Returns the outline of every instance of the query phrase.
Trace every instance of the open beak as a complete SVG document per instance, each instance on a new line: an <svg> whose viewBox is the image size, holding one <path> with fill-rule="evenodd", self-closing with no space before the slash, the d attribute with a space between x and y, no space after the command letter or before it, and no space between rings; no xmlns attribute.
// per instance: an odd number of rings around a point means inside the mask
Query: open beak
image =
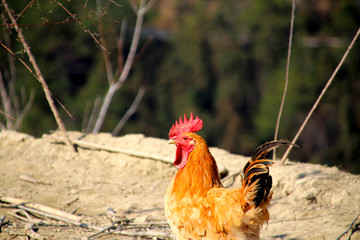
<svg viewBox="0 0 360 240"><path fill-rule="evenodd" d="M171 139L168 141L168 144L176 144L175 140Z"/></svg>

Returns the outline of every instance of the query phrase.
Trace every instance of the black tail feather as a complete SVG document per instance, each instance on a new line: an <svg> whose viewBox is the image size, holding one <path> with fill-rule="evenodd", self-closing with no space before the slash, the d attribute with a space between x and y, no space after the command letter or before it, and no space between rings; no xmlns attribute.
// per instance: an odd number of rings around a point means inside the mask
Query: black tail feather
<svg viewBox="0 0 360 240"><path fill-rule="evenodd" d="M270 193L272 186L272 178L269 172L269 166L273 165L274 161L266 159L266 155L272 150L280 146L284 145L288 145L293 144L286 140L279 140L265 143L258 147L254 153L251 159L248 161L243 170L243 186L245 186L249 189L249 193L252 197L248 200L250 205L259 206L263 200L267 199Z"/></svg>
<svg viewBox="0 0 360 240"><path fill-rule="evenodd" d="M267 142L259 146L254 153L252 157L252 160L260 159L261 158L265 158L268 153L272 150L282 145L293 145L297 146L298 145L294 144L287 140L275 140L277 141L273 141Z"/></svg>

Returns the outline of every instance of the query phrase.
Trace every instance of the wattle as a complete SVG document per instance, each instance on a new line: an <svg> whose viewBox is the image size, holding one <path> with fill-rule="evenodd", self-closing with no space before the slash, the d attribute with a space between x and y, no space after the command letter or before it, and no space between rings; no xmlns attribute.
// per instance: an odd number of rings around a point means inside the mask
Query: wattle
<svg viewBox="0 0 360 240"><path fill-rule="evenodd" d="M183 147L177 146L176 154L176 158L175 159L174 164L177 168L181 169L185 167L187 162L189 152L181 148Z"/></svg>

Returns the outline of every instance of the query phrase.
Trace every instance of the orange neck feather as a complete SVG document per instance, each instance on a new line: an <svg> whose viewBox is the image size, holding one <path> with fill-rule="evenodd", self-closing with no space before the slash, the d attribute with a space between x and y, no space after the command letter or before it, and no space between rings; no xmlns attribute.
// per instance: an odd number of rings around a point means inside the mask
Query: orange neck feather
<svg viewBox="0 0 360 240"><path fill-rule="evenodd" d="M189 133L188 136L192 138L196 143L192 152L189 153L188 160L186 166L182 169L178 170L176 175L173 189L173 193L177 194L181 199L187 193L192 195L196 194L201 195L206 194L209 189L213 187L222 187L220 180L216 163L204 139L196 134L194 133Z"/></svg>

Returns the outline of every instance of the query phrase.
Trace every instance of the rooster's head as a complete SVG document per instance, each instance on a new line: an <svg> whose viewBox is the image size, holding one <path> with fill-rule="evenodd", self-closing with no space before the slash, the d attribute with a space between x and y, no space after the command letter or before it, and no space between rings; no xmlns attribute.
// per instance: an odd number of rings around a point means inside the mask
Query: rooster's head
<svg viewBox="0 0 360 240"><path fill-rule="evenodd" d="M177 148L176 154L176 158L174 164L177 168L181 169L185 167L187 162L189 153L193 151L196 141L191 137L192 133L199 131L203 126L203 121L197 117L194 119L192 112L188 121L185 113L184 115L184 122L180 116L179 121L180 122L176 121L173 125L170 130L169 135L170 140L169 143L176 144Z"/></svg>

